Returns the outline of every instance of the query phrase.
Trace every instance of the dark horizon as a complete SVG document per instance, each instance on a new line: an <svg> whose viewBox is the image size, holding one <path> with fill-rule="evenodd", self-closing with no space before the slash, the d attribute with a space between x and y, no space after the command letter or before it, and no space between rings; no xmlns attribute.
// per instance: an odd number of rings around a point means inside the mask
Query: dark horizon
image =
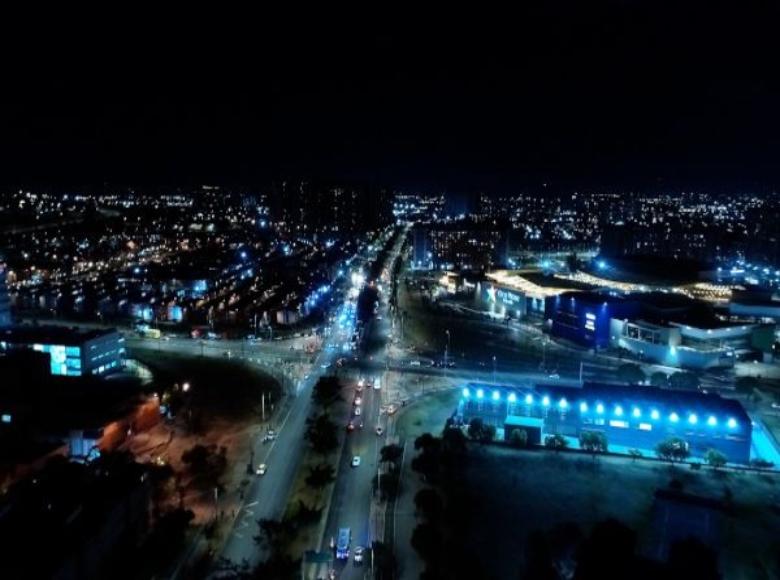
<svg viewBox="0 0 780 580"><path fill-rule="evenodd" d="M122 34L106 45L87 37L61 40L43 34L40 44L9 64L0 115L0 154L4 160L0 180L5 185L97 186L103 183L162 184L226 183L254 186L288 175L327 180L352 180L412 191L481 191L498 194L541 188L576 189L771 191L780 183L780 113L776 105L780 97L772 40L776 9L669 8L614 1L602 7L570 5L561 14L542 8L527 8L509 24L455 28L422 25L384 30L320 26L268 26L253 36L234 35L230 40L124 38Z"/></svg>

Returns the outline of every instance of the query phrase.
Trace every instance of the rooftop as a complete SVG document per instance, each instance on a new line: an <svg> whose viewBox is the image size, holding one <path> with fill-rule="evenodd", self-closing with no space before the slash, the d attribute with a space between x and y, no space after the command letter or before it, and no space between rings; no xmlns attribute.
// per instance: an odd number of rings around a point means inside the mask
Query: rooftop
<svg viewBox="0 0 780 580"><path fill-rule="evenodd" d="M20 343L27 344L31 343L64 345L69 346L77 346L87 341L112 334L117 332L116 329L91 329L75 327L57 326L42 326L22 325L0 330L0 342Z"/></svg>

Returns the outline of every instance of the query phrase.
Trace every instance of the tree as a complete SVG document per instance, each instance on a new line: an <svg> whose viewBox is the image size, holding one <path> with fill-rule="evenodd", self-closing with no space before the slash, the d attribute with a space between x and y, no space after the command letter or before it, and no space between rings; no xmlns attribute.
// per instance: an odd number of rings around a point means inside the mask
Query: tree
<svg viewBox="0 0 780 580"><path fill-rule="evenodd" d="M710 449L705 452L704 459L706 463L716 470L726 465L727 459L725 455L719 451L715 449Z"/></svg>
<svg viewBox="0 0 780 580"><path fill-rule="evenodd" d="M321 407L327 407L336 401L341 391L342 385L336 376L324 376L319 378L312 391L312 399L315 404Z"/></svg>
<svg viewBox="0 0 780 580"><path fill-rule="evenodd" d="M397 563L394 554L388 546L382 542L375 541L372 545L372 556L377 580L389 580L396 577Z"/></svg>
<svg viewBox="0 0 780 580"><path fill-rule="evenodd" d="M382 499L392 499L396 497L399 487L399 478L397 472L391 471L374 477L373 484L374 482L374 489L379 489Z"/></svg>
<svg viewBox="0 0 780 580"><path fill-rule="evenodd" d="M695 374L690 372L679 372L672 374L669 378L669 386L674 389L687 390L697 390L700 385L699 377Z"/></svg>
<svg viewBox="0 0 780 580"><path fill-rule="evenodd" d="M651 374L650 379L650 385L661 388L665 388L669 386L669 378L666 373L660 372L662 371L658 371Z"/></svg>
<svg viewBox="0 0 780 580"><path fill-rule="evenodd" d="M431 488L424 488L415 495L414 501L417 512L423 515L428 521L433 523L437 522L443 513L444 509L443 501L437 492Z"/></svg>
<svg viewBox="0 0 780 580"><path fill-rule="evenodd" d="M441 441L435 437L430 433L424 433L416 438L414 444L415 450L428 450L434 447L438 447Z"/></svg>
<svg viewBox="0 0 780 580"><path fill-rule="evenodd" d="M384 463L391 463L395 465L401 458L403 454L403 448L396 444L392 444L384 446L380 449L380 461Z"/></svg>
<svg viewBox="0 0 780 580"><path fill-rule="evenodd" d="M567 447L568 443L562 435L558 434L550 435L545 437L544 444L546 448L551 449L557 452L558 451Z"/></svg>
<svg viewBox="0 0 780 580"><path fill-rule="evenodd" d="M591 452L595 456L596 453L606 453L608 449L608 444L606 436L603 432L597 431L581 431L579 439L581 449Z"/></svg>
<svg viewBox="0 0 780 580"><path fill-rule="evenodd" d="M490 442L495 438L496 428L492 425L485 424L481 418L473 418L470 423L468 429L468 433L469 437L482 443Z"/></svg>
<svg viewBox="0 0 780 580"><path fill-rule="evenodd" d="M315 489L322 489L335 480L335 469L330 465L324 463L310 468L309 473L305 480L306 485Z"/></svg>
<svg viewBox="0 0 780 580"><path fill-rule="evenodd" d="M655 450L657 456L662 459L673 463L679 461L683 461L689 457L690 453L688 444L682 439L678 437L673 437L657 443Z"/></svg>
<svg viewBox="0 0 780 580"><path fill-rule="evenodd" d="M441 442L442 451L457 456L465 455L467 440L461 429L456 427L451 427L443 431Z"/></svg>
<svg viewBox="0 0 780 580"><path fill-rule="evenodd" d="M513 429L510 433L509 441L512 446L520 448L527 446L528 442L528 432L524 429Z"/></svg>
<svg viewBox="0 0 780 580"><path fill-rule="evenodd" d="M309 441L314 451L321 454L325 454L334 450L338 446L337 429L336 425L325 413L314 418L307 419L307 428L305 434L305 439Z"/></svg>
<svg viewBox="0 0 780 580"><path fill-rule="evenodd" d="M264 519L258 520L259 534L253 538L257 544L262 546L266 546L274 553L279 553L289 541L293 531L291 523L287 520Z"/></svg>
<svg viewBox="0 0 780 580"><path fill-rule="evenodd" d="M425 561L430 564L434 564L439 561L441 554L441 535L438 529L431 523L424 522L416 526L412 535L411 542L412 546Z"/></svg>
<svg viewBox="0 0 780 580"><path fill-rule="evenodd" d="M479 440L481 439L484 426L484 423L482 419L477 417L478 418L472 418L467 429L468 435L472 440Z"/></svg>
<svg viewBox="0 0 780 580"><path fill-rule="evenodd" d="M193 477L198 480L203 487L218 487L219 481L227 466L227 449L224 447L218 447L214 445L205 446L201 444L197 444L182 454L182 462L188 465L189 470Z"/></svg>
<svg viewBox="0 0 780 580"><path fill-rule="evenodd" d="M672 578L698 578L702 580L716 580L721 577L718 571L717 553L697 539L692 537L676 541L671 544L669 552L668 562Z"/></svg>
<svg viewBox="0 0 780 580"><path fill-rule="evenodd" d="M644 373L638 365L633 363L624 363L617 368L617 375L619 380L628 384L638 384L643 382L646 378Z"/></svg>
<svg viewBox="0 0 780 580"><path fill-rule="evenodd" d="M763 459L755 459L750 462L752 467L759 469L771 469L774 465L774 463Z"/></svg>
<svg viewBox="0 0 780 580"><path fill-rule="evenodd" d="M632 578L637 576L635 551L636 545L636 533L624 524L614 519L609 519L598 523L594 526L589 537L581 543L577 556L577 566L574 578L578 580L583 579L624 578Z"/></svg>
<svg viewBox="0 0 780 580"><path fill-rule="evenodd" d="M642 452L638 449L634 448L628 450L628 454L632 459L632 463L633 461L634 463L637 458L641 458L643 456Z"/></svg>
<svg viewBox="0 0 780 580"><path fill-rule="evenodd" d="M438 472L440 463L438 451L423 451L411 460L411 466L413 470L421 474L425 480L430 480L434 479Z"/></svg>

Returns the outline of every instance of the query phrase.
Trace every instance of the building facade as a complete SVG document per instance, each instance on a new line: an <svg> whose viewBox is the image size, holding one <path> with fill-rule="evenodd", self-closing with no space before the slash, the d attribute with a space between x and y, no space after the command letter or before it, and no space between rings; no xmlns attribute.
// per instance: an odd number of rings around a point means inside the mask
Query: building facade
<svg viewBox="0 0 780 580"><path fill-rule="evenodd" d="M471 383L464 388L456 415L464 424L477 417L496 427L504 438L509 439L512 429L526 430L529 442L543 442L547 435L558 434L570 438L575 443L584 431L596 431L604 434L612 451L625 453L630 449L639 449L644 455L653 456L659 443L673 437L682 439L693 457L702 458L710 448L724 453L730 463L749 464L751 456L752 424L740 402L712 394L647 387L586 383L582 388L538 386L532 389L516 389Z"/></svg>
<svg viewBox="0 0 780 580"><path fill-rule="evenodd" d="M116 330L84 330L75 328L48 326L39 327L31 326L18 326L0 331L0 350L30 349L49 355L51 374L57 376L70 376L75 377L93 375L101 375L120 370L123 366L125 353L124 340Z"/></svg>
<svg viewBox="0 0 780 580"><path fill-rule="evenodd" d="M12 322L10 307L10 300L7 289L7 266L0 255L0 327L10 326Z"/></svg>

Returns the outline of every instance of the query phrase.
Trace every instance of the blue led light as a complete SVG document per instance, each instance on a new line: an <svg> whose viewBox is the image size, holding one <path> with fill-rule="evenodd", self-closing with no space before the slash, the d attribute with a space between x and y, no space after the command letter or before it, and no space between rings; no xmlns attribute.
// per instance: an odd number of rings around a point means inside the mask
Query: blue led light
<svg viewBox="0 0 780 580"><path fill-rule="evenodd" d="M563 409L565 409L568 407L568 403L566 399L564 398L562 398L559 402L559 407Z"/></svg>
<svg viewBox="0 0 780 580"><path fill-rule="evenodd" d="M603 404L599 403L596 408L597 413L602 414L604 413L604 408Z"/></svg>
<svg viewBox="0 0 780 580"><path fill-rule="evenodd" d="M516 394L514 393L510 393L508 396L508 402L513 403L515 403L517 399Z"/></svg>
<svg viewBox="0 0 780 580"><path fill-rule="evenodd" d="M717 424L717 419L714 417L716 416L710 416L707 421L707 424L710 426L716 426Z"/></svg>
<svg viewBox="0 0 780 580"><path fill-rule="evenodd" d="M623 411L622 407L618 405L617 407L616 405L614 412L616 416L621 416L623 415Z"/></svg>
<svg viewBox="0 0 780 580"><path fill-rule="evenodd" d="M655 409L654 408L651 412L651 418L655 420L658 420L660 416L659 411Z"/></svg>
<svg viewBox="0 0 780 580"><path fill-rule="evenodd" d="M525 403L529 405L533 403L533 399L532 395L528 394L525 398Z"/></svg>
<svg viewBox="0 0 780 580"><path fill-rule="evenodd" d="M478 389L477 392L477 397L478 399L482 399L484 396L484 392L482 389Z"/></svg>
<svg viewBox="0 0 780 580"><path fill-rule="evenodd" d="M733 418L729 418L727 422L728 427L733 429L737 427L737 421Z"/></svg>
<svg viewBox="0 0 780 580"><path fill-rule="evenodd" d="M675 413L674 412L670 414L669 418L671 422L676 422L679 420L679 416Z"/></svg>
<svg viewBox="0 0 780 580"><path fill-rule="evenodd" d="M583 402L581 402L579 407L581 413L585 413L588 411L588 407L587 403Z"/></svg>
<svg viewBox="0 0 780 580"><path fill-rule="evenodd" d="M639 408L638 407L634 407L632 413L633 417L637 418L641 417L641 412Z"/></svg>
<svg viewBox="0 0 780 580"><path fill-rule="evenodd" d="M468 388L464 388L462 391L462 396L465 398L469 398L470 396L470 392Z"/></svg>
<svg viewBox="0 0 780 580"><path fill-rule="evenodd" d="M545 406L549 406L550 404L550 400L548 396L544 396L542 400L542 404Z"/></svg>
<svg viewBox="0 0 780 580"><path fill-rule="evenodd" d="M499 391L494 391L492 395L492 399L495 401L499 401L500 399L500 395Z"/></svg>
<svg viewBox="0 0 780 580"><path fill-rule="evenodd" d="M692 413L692 414L689 415L688 419L689 423L694 424L698 423L698 419L697 415Z"/></svg>

